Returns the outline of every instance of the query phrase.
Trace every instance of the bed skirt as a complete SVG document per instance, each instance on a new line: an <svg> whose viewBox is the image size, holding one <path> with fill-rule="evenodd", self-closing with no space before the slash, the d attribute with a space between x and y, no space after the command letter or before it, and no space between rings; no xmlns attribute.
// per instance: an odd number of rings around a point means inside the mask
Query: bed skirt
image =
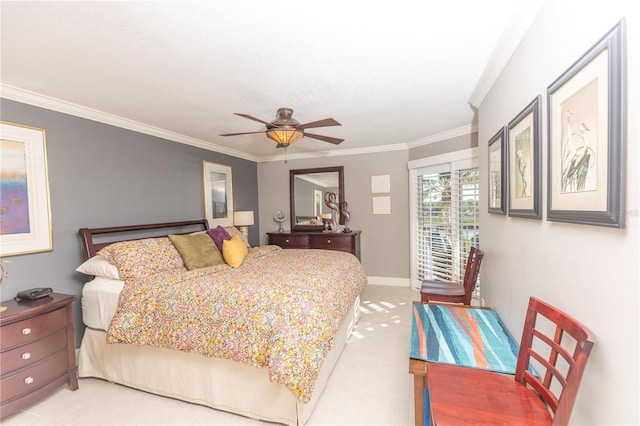
<svg viewBox="0 0 640 426"><path fill-rule="evenodd" d="M307 422L327 383L329 377L359 317L359 297L334 336L335 345L324 360L311 400L306 404L299 402L293 394L282 385L270 382L266 368L259 368L223 359L206 357L195 353L187 353L169 349L121 344L106 344L106 331L86 328L79 351L78 372L80 377L96 377L141 390L194 403L264 421L275 422L292 426L303 425Z"/></svg>

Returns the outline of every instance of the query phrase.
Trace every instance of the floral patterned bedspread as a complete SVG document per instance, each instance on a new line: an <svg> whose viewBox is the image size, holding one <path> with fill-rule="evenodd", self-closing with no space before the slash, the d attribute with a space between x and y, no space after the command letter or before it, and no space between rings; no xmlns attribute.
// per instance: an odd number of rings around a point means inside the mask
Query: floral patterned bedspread
<svg viewBox="0 0 640 426"><path fill-rule="evenodd" d="M199 353L206 356L224 358L259 367L267 367L271 381L285 385L302 402L309 402L320 368L327 353L334 345L333 336L366 284L366 276L359 260L347 253L324 250L283 250L275 246L264 246L250 249L249 255L242 266L235 269L222 265L190 271L183 268L159 273L127 281L121 294L119 306L108 331L108 342L152 346Z"/></svg>

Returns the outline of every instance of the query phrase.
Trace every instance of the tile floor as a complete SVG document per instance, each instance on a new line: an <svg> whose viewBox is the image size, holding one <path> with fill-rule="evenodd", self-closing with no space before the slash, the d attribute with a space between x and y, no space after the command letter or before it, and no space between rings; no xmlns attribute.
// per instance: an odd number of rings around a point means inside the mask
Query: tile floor
<svg viewBox="0 0 640 426"><path fill-rule="evenodd" d="M413 425L412 377L408 373L408 356L411 310L411 302L419 299L419 293L404 287L380 286L367 286L362 296L361 317L331 376L320 400L307 425ZM2 425L252 425L265 423L205 407L154 395L97 379L82 378L75 393L64 387L38 404L3 420Z"/></svg>

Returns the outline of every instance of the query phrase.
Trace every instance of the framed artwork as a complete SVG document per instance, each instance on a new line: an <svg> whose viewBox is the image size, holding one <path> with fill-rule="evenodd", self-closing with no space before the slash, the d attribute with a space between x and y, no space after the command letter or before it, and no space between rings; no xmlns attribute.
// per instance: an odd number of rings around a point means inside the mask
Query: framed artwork
<svg viewBox="0 0 640 426"><path fill-rule="evenodd" d="M390 175L375 175L371 177L371 193L390 193Z"/></svg>
<svg viewBox="0 0 640 426"><path fill-rule="evenodd" d="M211 162L203 161L204 198L205 212L205 218L208 220L210 228L214 228L219 225L224 226L233 226L233 205L232 182L232 171L231 167Z"/></svg>
<svg viewBox="0 0 640 426"><path fill-rule="evenodd" d="M376 215L391 215L391 196L372 196L373 214Z"/></svg>
<svg viewBox="0 0 640 426"><path fill-rule="evenodd" d="M540 118L540 96L538 96L517 115L508 125L508 145L507 149L508 157L508 168L509 216L537 219L541 219L541 171L540 131L541 127Z"/></svg>
<svg viewBox="0 0 640 426"><path fill-rule="evenodd" d="M0 256L10 256L53 250L49 190L47 170L45 130L8 122L0 121L0 160L2 167L0 175L0 211L2 215L2 223L0 227Z"/></svg>
<svg viewBox="0 0 640 426"><path fill-rule="evenodd" d="M505 194L506 186L506 166L507 152L505 144L507 129L503 127L488 141L489 167L489 190L488 213L506 214L506 198Z"/></svg>
<svg viewBox="0 0 640 426"><path fill-rule="evenodd" d="M619 23L547 88L548 106L548 189L547 220L624 228L624 197L626 113L625 108L624 20Z"/></svg>

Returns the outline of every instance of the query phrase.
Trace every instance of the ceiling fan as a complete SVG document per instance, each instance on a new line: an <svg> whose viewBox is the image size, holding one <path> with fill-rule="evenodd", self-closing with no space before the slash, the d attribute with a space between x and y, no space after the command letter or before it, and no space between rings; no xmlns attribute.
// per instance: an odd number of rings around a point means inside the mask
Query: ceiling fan
<svg viewBox="0 0 640 426"><path fill-rule="evenodd" d="M309 133L305 132L306 129L319 127L338 126L342 124L332 118L328 118L312 122L301 124L292 117L293 109L289 108L278 108L274 121L268 122L263 120L246 114L238 113L233 114L262 123L266 126L266 131L260 131L223 134L219 136L231 136L251 134L265 133L268 138L274 140L277 144L276 148L285 148L303 137L307 137L335 144L340 144L344 139Z"/></svg>

